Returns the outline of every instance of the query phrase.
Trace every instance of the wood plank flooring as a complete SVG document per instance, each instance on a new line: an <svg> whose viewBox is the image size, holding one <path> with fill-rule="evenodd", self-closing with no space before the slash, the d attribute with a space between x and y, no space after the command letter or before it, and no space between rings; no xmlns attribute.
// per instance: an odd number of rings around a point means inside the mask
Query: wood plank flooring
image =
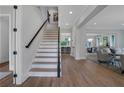
<svg viewBox="0 0 124 93"><path fill-rule="evenodd" d="M31 77L21 85L19 86L26 87L107 87L107 86L111 87L118 86L116 87L123 86L124 86L124 75L118 73L106 68L99 64L92 62L88 60L81 60L77 61L73 59L75 58L68 56L70 55L62 55L62 74L63 74L61 78L48 78L50 77L45 78L35 77Z"/></svg>
<svg viewBox="0 0 124 93"><path fill-rule="evenodd" d="M13 74L12 73L8 75L4 78L0 80L0 87L13 87L14 86L13 83Z"/></svg>
<svg viewBox="0 0 124 93"><path fill-rule="evenodd" d="M11 73L4 78L0 79L0 87L10 87L11 86L12 88L13 84L12 85L13 81L13 75L11 71L9 71L9 62L5 62L5 63L0 64L0 72L9 72Z"/></svg>
<svg viewBox="0 0 124 93"><path fill-rule="evenodd" d="M5 63L0 64L0 71L9 71L9 62L5 62Z"/></svg>

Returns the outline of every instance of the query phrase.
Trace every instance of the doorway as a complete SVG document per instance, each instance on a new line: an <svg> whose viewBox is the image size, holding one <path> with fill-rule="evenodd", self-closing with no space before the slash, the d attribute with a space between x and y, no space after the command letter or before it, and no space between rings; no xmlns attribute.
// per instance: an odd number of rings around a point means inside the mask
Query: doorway
<svg viewBox="0 0 124 93"><path fill-rule="evenodd" d="M61 39L61 42L60 40L61 46L61 53L64 54L70 54L71 50L71 33L61 33L61 37L60 35Z"/></svg>
<svg viewBox="0 0 124 93"><path fill-rule="evenodd" d="M9 43L10 41L9 40L10 36L9 38L9 33L11 30L11 16L8 14L0 14L0 82L1 80L0 84L1 86L5 86L3 84L5 83L1 82L7 79L5 78L11 77L7 83L13 82L12 81L12 70L11 72L10 67L11 63L10 65L9 50L10 46Z"/></svg>

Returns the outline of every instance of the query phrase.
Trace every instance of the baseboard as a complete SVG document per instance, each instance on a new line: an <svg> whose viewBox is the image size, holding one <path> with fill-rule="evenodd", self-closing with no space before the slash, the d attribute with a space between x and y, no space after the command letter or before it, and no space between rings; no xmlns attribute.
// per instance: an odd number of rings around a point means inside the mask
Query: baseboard
<svg viewBox="0 0 124 93"><path fill-rule="evenodd" d="M29 77L29 73L24 74L26 75L22 75L24 76L20 78L22 79L17 82L16 83L17 86L19 86L25 82Z"/></svg>
<svg viewBox="0 0 124 93"><path fill-rule="evenodd" d="M86 57L75 57L75 60L86 60Z"/></svg>
<svg viewBox="0 0 124 93"><path fill-rule="evenodd" d="M70 54L70 56L74 57L74 55Z"/></svg>
<svg viewBox="0 0 124 93"><path fill-rule="evenodd" d="M23 76L22 84L23 83L29 78L29 72Z"/></svg>
<svg viewBox="0 0 124 93"><path fill-rule="evenodd" d="M8 60L3 60L5 61L1 60L0 59L0 64L4 63L8 63L10 61Z"/></svg>

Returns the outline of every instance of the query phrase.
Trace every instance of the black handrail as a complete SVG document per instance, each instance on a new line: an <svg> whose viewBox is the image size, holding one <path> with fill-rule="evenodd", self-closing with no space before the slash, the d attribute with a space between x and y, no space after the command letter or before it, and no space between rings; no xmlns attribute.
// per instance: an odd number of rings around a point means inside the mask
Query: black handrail
<svg viewBox="0 0 124 93"><path fill-rule="evenodd" d="M61 70L60 67L60 28L59 26L58 33L58 58L57 71L57 76L60 77Z"/></svg>
<svg viewBox="0 0 124 93"><path fill-rule="evenodd" d="M29 48L38 34L41 30L48 20L48 17L38 30L31 40L31 41L24 47Z"/></svg>

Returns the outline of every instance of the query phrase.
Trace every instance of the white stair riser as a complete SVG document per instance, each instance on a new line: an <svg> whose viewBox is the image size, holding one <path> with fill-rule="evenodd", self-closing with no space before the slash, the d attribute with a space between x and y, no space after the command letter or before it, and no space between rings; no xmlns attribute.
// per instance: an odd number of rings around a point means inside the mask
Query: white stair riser
<svg viewBox="0 0 124 93"><path fill-rule="evenodd" d="M43 37L43 40L47 40L56 41L58 42L58 37Z"/></svg>
<svg viewBox="0 0 124 93"><path fill-rule="evenodd" d="M58 35L58 32L45 32L44 35L48 34L52 35L50 34L54 35L52 34Z"/></svg>
<svg viewBox="0 0 124 93"><path fill-rule="evenodd" d="M57 72L29 72L29 76L36 77L57 77ZM60 73L60 76L62 76L62 73Z"/></svg>
<svg viewBox="0 0 124 93"><path fill-rule="evenodd" d="M42 37L58 37L58 34L46 34Z"/></svg>
<svg viewBox="0 0 124 93"><path fill-rule="evenodd" d="M43 40L58 40L58 38L47 37L43 37Z"/></svg>
<svg viewBox="0 0 124 93"><path fill-rule="evenodd" d="M57 37L47 36L45 37L44 35L43 38L58 38L58 35Z"/></svg>
<svg viewBox="0 0 124 93"><path fill-rule="evenodd" d="M57 64L32 64L32 68L57 68Z"/></svg>
<svg viewBox="0 0 124 93"><path fill-rule="evenodd" d="M38 48L58 48L58 46L56 45L43 45Z"/></svg>
<svg viewBox="0 0 124 93"><path fill-rule="evenodd" d="M45 40L52 41L50 40L54 40L58 41L58 38L50 39L52 38L43 38L43 42Z"/></svg>
<svg viewBox="0 0 124 93"><path fill-rule="evenodd" d="M43 40L40 42L58 42L58 40Z"/></svg>
<svg viewBox="0 0 124 93"><path fill-rule="evenodd" d="M58 33L44 33L43 37L44 36L58 36Z"/></svg>
<svg viewBox="0 0 124 93"><path fill-rule="evenodd" d="M58 59L56 58L36 58L35 57L34 62L58 62Z"/></svg>
<svg viewBox="0 0 124 93"><path fill-rule="evenodd" d="M43 38L58 38L58 36L43 36Z"/></svg>
<svg viewBox="0 0 124 93"><path fill-rule="evenodd" d="M45 32L55 33L53 32L58 32L58 29L50 29L49 31L49 29Z"/></svg>
<svg viewBox="0 0 124 93"><path fill-rule="evenodd" d="M36 53L36 56L46 56L57 57L59 55L56 53Z"/></svg>
<svg viewBox="0 0 124 93"><path fill-rule="evenodd" d="M52 34L58 35L58 32L45 32L44 35L48 34L47 35L49 34L52 35L50 34L54 35Z"/></svg>
<svg viewBox="0 0 124 93"><path fill-rule="evenodd" d="M49 34L50 35L46 34L48 35L44 35L44 37L58 37L57 33L56 35L52 34L51 35Z"/></svg>
<svg viewBox="0 0 124 93"><path fill-rule="evenodd" d="M58 49L38 49L37 52L58 52Z"/></svg>
<svg viewBox="0 0 124 93"><path fill-rule="evenodd" d="M49 37L53 36L58 37L58 33L54 33L50 34L51 33L47 34L47 33L43 35L45 36L51 36Z"/></svg>
<svg viewBox="0 0 124 93"><path fill-rule="evenodd" d="M54 42L56 43L52 42L50 43L40 42L40 46L58 46L58 42Z"/></svg>
<svg viewBox="0 0 124 93"><path fill-rule="evenodd" d="M42 42L39 44L58 44L58 42Z"/></svg>
<svg viewBox="0 0 124 93"><path fill-rule="evenodd" d="M32 68L55 68L53 69L57 68L57 63L55 64L32 64ZM60 67L61 69L61 65L60 63Z"/></svg>
<svg viewBox="0 0 124 93"><path fill-rule="evenodd" d="M29 76L40 77L57 77L57 72L29 72Z"/></svg>

